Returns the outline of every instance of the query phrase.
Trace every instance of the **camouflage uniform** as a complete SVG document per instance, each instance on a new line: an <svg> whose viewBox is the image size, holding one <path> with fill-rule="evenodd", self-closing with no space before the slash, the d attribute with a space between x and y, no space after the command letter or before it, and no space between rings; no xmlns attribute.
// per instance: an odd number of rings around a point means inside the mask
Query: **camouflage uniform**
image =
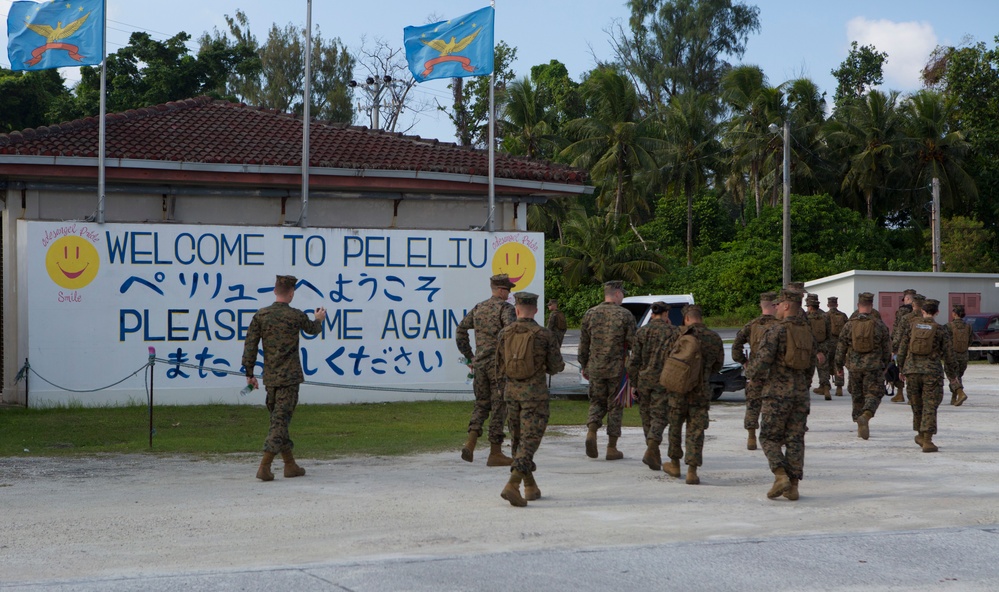
<svg viewBox="0 0 999 592"><path fill-rule="evenodd" d="M264 451L277 454L293 450L294 444L289 435L289 425L298 402L299 386L305 380L299 356L299 342L300 330L314 336L322 331L322 321L309 319L305 313L282 302L276 302L258 310L252 318L247 331L242 362L247 377L253 377L258 351L258 345L262 340L264 363L262 378L266 388L266 406L270 413L270 428L264 444Z"/></svg>
<svg viewBox="0 0 999 592"><path fill-rule="evenodd" d="M565 316L561 311L557 309L549 312L546 326L548 330L552 332L557 341L558 347L561 347L567 330L567 324Z"/></svg>
<svg viewBox="0 0 999 592"><path fill-rule="evenodd" d="M967 328L964 352L959 352L955 351L954 356L956 367L957 382L953 381L949 382L949 389L951 393L956 393L959 389L963 389L963 377L966 371L969 360L969 353L967 349L970 346L974 333L962 317L950 321L946 326L951 337L952 347L956 349L960 344L956 343L956 336L965 337L965 328Z"/></svg>
<svg viewBox="0 0 999 592"><path fill-rule="evenodd" d="M509 414L512 440L518 443L513 453L514 459L510 471L519 471L525 474L533 472L533 458L541 442L550 416L549 407L549 392L545 378L546 374L556 374L564 370L564 362L558 347L556 337L549 330L542 328L535 334L533 352L535 374L527 379L506 378L504 394ZM504 377L505 361L503 355L504 341L514 334L529 331L538 326L534 319L520 319L500 331L497 344L495 374Z"/></svg>
<svg viewBox="0 0 999 592"><path fill-rule="evenodd" d="M625 370L625 361L629 350L635 341L636 327L635 318L627 309L610 302L604 302L586 311L581 322L578 362L589 381L589 400L588 425L601 426L603 418L607 415L607 436L616 438L621 436L623 409L614 397Z"/></svg>
<svg viewBox="0 0 999 592"><path fill-rule="evenodd" d="M748 323L738 331L732 346L732 357L735 362L742 364L744 369L757 353L762 336L770 326L778 321L773 315L762 315ZM754 430L759 428L759 420L762 407L762 384L747 383L745 388L746 406L744 421L744 427L748 430ZM750 351L748 359L744 351L744 347L748 342L750 346Z"/></svg>
<svg viewBox="0 0 999 592"><path fill-rule="evenodd" d="M830 387L830 359L835 351L836 343L832 338L831 325L828 315L820 309L806 313L811 330L816 337L817 345L816 355L822 353L825 361L820 363L817 358L814 362L818 376L819 388L824 389L827 395ZM819 342L818 336L822 334L826 337ZM812 375L809 375L809 386L811 383ZM821 327L822 331L816 331L816 327ZM818 302L814 300L816 307Z"/></svg>
<svg viewBox="0 0 999 592"><path fill-rule="evenodd" d="M784 360L787 347L787 326L791 324L807 326L808 322L803 317L797 315L777 321L766 333L761 341L759 354L750 361L745 373L749 380L762 382L762 425L760 440L771 470L783 469L791 480L803 479L804 449L804 437L807 430L807 418L810 411L809 378L814 371L814 367L798 370L787 367ZM813 338L812 361L817 348Z"/></svg>
<svg viewBox="0 0 999 592"><path fill-rule="evenodd" d="M489 427L489 443L494 444L502 444L504 437L503 430L507 415L507 411L502 392L502 377L496 374L496 358L497 337L501 329L517 321L514 306L501 298L494 296L475 305L462 320L456 329L456 341L459 350L466 359L473 360L474 375L473 386L475 401L468 428L469 432L475 432L481 437L483 423L492 415ZM475 352L470 348L469 330L475 330Z"/></svg>
<svg viewBox="0 0 999 592"><path fill-rule="evenodd" d="M697 322L680 328L678 337L689 334L695 336L700 342L703 370L701 385L688 393L669 393L669 432L668 457L675 460L682 458L688 466L698 467L703 464L702 454L705 430L709 427L709 411L712 392L709 380L711 375L719 371L724 363L724 350L723 343L719 335L706 327L703 323ZM686 422L686 453L685 457L681 444L681 432Z"/></svg>
<svg viewBox="0 0 999 592"><path fill-rule="evenodd" d="M918 320L904 325L904 331L899 340L898 363L906 382L910 405L913 413L913 430L919 433L932 435L937 433L937 410L942 400L944 374L952 381L956 379L957 366L950 338L950 333L945 326L939 325L932 317ZM912 331L919 325L932 325L934 330L932 353L925 355L910 353Z"/></svg>
<svg viewBox="0 0 999 592"><path fill-rule="evenodd" d="M658 443L662 442L663 433L668 422L668 404L666 391L659 383L664 359L672 347L678 333L678 329L661 318L653 318L648 324L637 331L628 366L628 373L638 393L639 399L639 408L646 440L651 439Z"/></svg>
<svg viewBox="0 0 999 592"><path fill-rule="evenodd" d="M852 400L852 418L855 422L865 411L869 411L872 417L876 412L885 393L884 384L884 370L891 361L891 346L887 327L868 314L858 314L857 319L849 320L843 327L838 340L833 365L837 374L842 373L844 364L849 371L849 382L848 387ZM869 320L874 322L873 350L864 353L858 352L853 348L853 331L857 323Z"/></svg>
<svg viewBox="0 0 999 592"><path fill-rule="evenodd" d="M834 297L830 297L827 302L828 311L827 312L830 322L830 330L832 337L832 345L830 351L827 355L830 359L835 356L837 346L840 335L845 324L850 318L837 308L838 299ZM834 374L832 377L833 383L837 387L837 395L841 394L841 389L844 385L844 377Z"/></svg>

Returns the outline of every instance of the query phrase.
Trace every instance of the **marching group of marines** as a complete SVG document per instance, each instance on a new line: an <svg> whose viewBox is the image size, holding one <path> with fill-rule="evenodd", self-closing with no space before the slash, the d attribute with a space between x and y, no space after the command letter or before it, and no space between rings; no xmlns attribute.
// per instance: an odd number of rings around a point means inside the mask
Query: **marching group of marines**
<svg viewBox="0 0 999 592"><path fill-rule="evenodd" d="M949 325L938 325L939 302L906 290L891 331L881 319L871 293L858 294L857 309L850 317L838 310L837 297L827 298L828 311L821 311L817 294L808 294L803 310L804 285L794 282L778 292L760 294L761 315L739 329L732 347L732 359L745 367L747 449L762 447L775 480L766 497L798 500L798 485L804 474L804 438L810 406L809 388L817 370L819 385L813 392L827 399L843 395L845 366L858 437L866 440L885 389L885 370L894 362L899 370L897 402L904 402L901 386L907 387L917 445L925 452L935 452L936 414L943 397L943 376L949 378L952 405L960 406L967 398L962 383L972 336L961 305L954 306ZM686 484L697 485L711 398L710 376L720 370L725 359L721 337L705 326L699 305L684 306L682 327L669 323L667 303L653 303L650 322L637 330L634 316L621 305L625 294L621 281L604 284L605 301L588 310L581 319L578 359L583 377L589 380L589 408L584 449L587 457L598 458L597 432L607 418L605 460L624 458L618 447L624 406L629 405L632 389L637 399L647 448L642 460L650 469L681 478L680 459L687 465ZM488 466L511 466L511 475L500 496L518 508L541 497L533 461L550 417L546 377L565 369L560 349L567 325L555 301L549 301L548 329L535 323L538 295L525 292L514 293L515 307L507 302L513 284L505 274L491 277L492 297L476 305L459 324L455 340L474 372L475 404L461 458L472 463L477 440L490 414ZM512 444L512 458L502 454L503 427L508 415ZM667 461L663 462L660 446L667 433ZM469 331L475 332L475 352L471 346Z"/></svg>

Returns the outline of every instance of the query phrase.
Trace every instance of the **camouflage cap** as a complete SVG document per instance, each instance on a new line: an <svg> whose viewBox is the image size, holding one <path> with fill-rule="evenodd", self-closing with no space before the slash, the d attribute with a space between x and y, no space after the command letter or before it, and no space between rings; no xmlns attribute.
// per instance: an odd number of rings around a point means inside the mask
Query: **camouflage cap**
<svg viewBox="0 0 999 592"><path fill-rule="evenodd" d="M778 303L786 301L796 303L800 305L802 300L803 294L801 291L786 288L781 290L777 300Z"/></svg>
<svg viewBox="0 0 999 592"><path fill-rule="evenodd" d="M931 313L935 313L939 311L939 300L933 299L926 299L923 303L922 309L927 312Z"/></svg>
<svg viewBox="0 0 999 592"><path fill-rule="evenodd" d="M504 287L509 289L513 288L515 284L510 280L508 274L498 274L490 277L491 286L496 287Z"/></svg>
<svg viewBox="0 0 999 592"><path fill-rule="evenodd" d="M806 291L804 286L804 282L789 282L786 288L791 290L795 290L804 294Z"/></svg>
<svg viewBox="0 0 999 592"><path fill-rule="evenodd" d="M838 297L832 296L831 296L827 298L827 305L830 306L837 306L838 304Z"/></svg>
<svg viewBox="0 0 999 592"><path fill-rule="evenodd" d="M858 303L863 304L873 304L874 300L874 294L869 292L863 292L858 294Z"/></svg>
<svg viewBox="0 0 999 592"><path fill-rule="evenodd" d="M926 300L925 296L921 294L915 294L912 298L913 303L921 308L923 306Z"/></svg>
<svg viewBox="0 0 999 592"><path fill-rule="evenodd" d="M806 298L806 304L811 305L818 306L820 304L818 295L814 293L809 293Z"/></svg>
<svg viewBox="0 0 999 592"><path fill-rule="evenodd" d="M618 280L613 280L604 283L605 292L609 290L614 290L621 291L623 295L627 293L623 286L623 282Z"/></svg>
<svg viewBox="0 0 999 592"><path fill-rule="evenodd" d="M760 294L760 302L773 302L777 298L777 294L773 292L764 292Z"/></svg>
<svg viewBox="0 0 999 592"><path fill-rule="evenodd" d="M559 303L560 302L556 299L550 299L547 304L549 305L553 305L557 306Z"/></svg>
<svg viewBox="0 0 999 592"><path fill-rule="evenodd" d="M275 290L281 292L282 294L289 291L294 290L297 285L297 279L295 276L287 275L276 275Z"/></svg>
<svg viewBox="0 0 999 592"><path fill-rule="evenodd" d="M954 312L960 315L966 314L965 313L965 306L962 304L955 304L952 308Z"/></svg>
<svg viewBox="0 0 999 592"><path fill-rule="evenodd" d="M909 289L903 290L903 295L907 295L911 297L916 295L917 293L918 292L914 289Z"/></svg>
<svg viewBox="0 0 999 592"><path fill-rule="evenodd" d="M514 294L515 302L517 304L524 305L537 306L537 303L539 296L536 294L524 291L521 291Z"/></svg>

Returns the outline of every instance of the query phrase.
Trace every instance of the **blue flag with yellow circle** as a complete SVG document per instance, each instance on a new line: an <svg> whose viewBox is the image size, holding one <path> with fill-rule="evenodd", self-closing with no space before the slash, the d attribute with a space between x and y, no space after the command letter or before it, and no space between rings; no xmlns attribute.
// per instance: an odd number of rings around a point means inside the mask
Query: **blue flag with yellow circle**
<svg viewBox="0 0 999 592"><path fill-rule="evenodd" d="M8 54L12 70L39 70L101 64L103 56L104 0L65 0L40 3L25 1L14 1L7 16Z"/></svg>
<svg viewBox="0 0 999 592"><path fill-rule="evenodd" d="M409 26L404 29L404 43L408 65L415 79L419 82L433 79L489 75L494 70L494 8L487 7L460 17L423 26Z"/></svg>

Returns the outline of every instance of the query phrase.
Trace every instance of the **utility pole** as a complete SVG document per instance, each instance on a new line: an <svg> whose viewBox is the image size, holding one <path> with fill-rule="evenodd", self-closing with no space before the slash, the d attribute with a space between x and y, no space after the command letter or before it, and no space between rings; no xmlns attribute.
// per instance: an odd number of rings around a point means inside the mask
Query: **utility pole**
<svg viewBox="0 0 999 592"><path fill-rule="evenodd" d="M790 216L790 123L788 119L784 120L783 134L783 248L783 282L784 286L790 285L791 279L791 249Z"/></svg>
<svg viewBox="0 0 999 592"><path fill-rule="evenodd" d="M401 102L395 99L395 93L389 93L388 101L383 102L384 94L396 87L403 88L404 82L394 79L389 75L385 75L380 78L368 76L362 84L352 80L348 84L352 89L361 86L368 96L369 103L365 106L358 102L358 108L369 114L372 129L381 129L380 112L382 108L393 110L401 110Z"/></svg>
<svg viewBox="0 0 999 592"><path fill-rule="evenodd" d="M931 216L932 230L932 256L933 260L932 269L933 272L942 272L941 238L940 185L939 178L935 177L932 180L932 212Z"/></svg>

